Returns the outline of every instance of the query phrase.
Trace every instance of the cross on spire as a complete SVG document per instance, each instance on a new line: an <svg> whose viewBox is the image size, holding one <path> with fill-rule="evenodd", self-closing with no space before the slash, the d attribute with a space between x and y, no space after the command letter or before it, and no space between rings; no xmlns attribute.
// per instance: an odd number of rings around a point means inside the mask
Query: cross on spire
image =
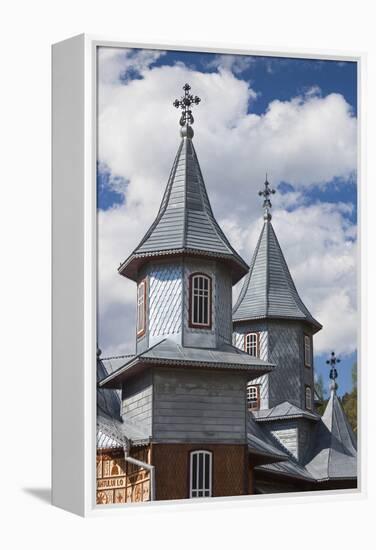
<svg viewBox="0 0 376 550"><path fill-rule="evenodd" d="M182 114L179 122L182 127L186 125L193 124L194 120L192 113L191 106L199 104L201 100L198 96L194 96L190 93L191 87L187 82L183 87L184 92L184 96L182 96L180 100L176 98L173 103L174 107L182 109Z"/></svg>
<svg viewBox="0 0 376 550"><path fill-rule="evenodd" d="M331 380L330 389L334 391L336 390L338 386L336 382L336 380L338 377L338 373L336 368L336 364L340 363L341 359L337 358L334 351L332 351L330 357L326 362L330 367L329 379Z"/></svg>
<svg viewBox="0 0 376 550"><path fill-rule="evenodd" d="M267 220L271 220L272 217L270 211L272 204L269 197L276 192L275 189L270 188L270 183L269 183L267 178L267 174L266 173L266 178L264 184L264 190L258 192L259 196L263 196L264 198L263 206L264 210L264 219Z"/></svg>

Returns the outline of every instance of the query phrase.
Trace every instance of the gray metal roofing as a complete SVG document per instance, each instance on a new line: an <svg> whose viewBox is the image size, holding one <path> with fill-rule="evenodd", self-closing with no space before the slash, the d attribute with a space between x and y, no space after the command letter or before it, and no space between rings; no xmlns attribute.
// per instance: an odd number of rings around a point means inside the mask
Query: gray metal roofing
<svg viewBox="0 0 376 550"><path fill-rule="evenodd" d="M266 458L265 462L267 463L275 461L287 460L287 455L276 446L268 434L263 431L256 423L251 412L249 412L247 420L247 434L248 450L252 453Z"/></svg>
<svg viewBox="0 0 376 550"><path fill-rule="evenodd" d="M282 318L304 320L312 324L316 331L323 327L312 316L302 301L297 291L282 251L270 220L265 220L251 263L250 268L237 301L233 309L233 320L238 321L251 319L272 318Z"/></svg>
<svg viewBox="0 0 376 550"><path fill-rule="evenodd" d="M160 365L165 366L174 365L178 366L229 369L253 371L258 376L269 372L274 368L273 364L252 356L237 348L229 344L223 344L220 348L212 349L204 348L184 347L167 338L131 359L116 371L100 382L100 387L115 388L121 387L121 381L125 374L138 364Z"/></svg>
<svg viewBox="0 0 376 550"><path fill-rule="evenodd" d="M256 470L264 471L272 474L285 477L313 482L315 480L305 468L292 460L290 457L288 460L282 462L278 462L270 464L266 464L261 466L256 466Z"/></svg>
<svg viewBox="0 0 376 550"><path fill-rule="evenodd" d="M305 467L316 480L321 481L336 479L357 478L357 454L356 439L339 400L335 392L332 392L323 416L315 431L312 448Z"/></svg>
<svg viewBox="0 0 376 550"><path fill-rule="evenodd" d="M134 444L143 444L149 442L149 435L141 428L129 422L120 421L105 414L97 414L97 444L100 443L102 449L109 447L104 447L105 444L109 444L110 448L119 447L123 447L124 444L130 441Z"/></svg>
<svg viewBox="0 0 376 550"><path fill-rule="evenodd" d="M97 448L100 449L122 447L126 440L130 440L135 444L144 442L148 440L148 435L139 427L128 422L124 423L121 417L120 410L121 404L117 391L112 389L104 389L97 387ZM108 376L108 371L104 365L104 363L101 359L97 359L97 381L99 382Z"/></svg>
<svg viewBox="0 0 376 550"><path fill-rule="evenodd" d="M182 139L177 153L157 217L139 244L128 259L119 267L119 272L135 280L137 272L139 259L156 255L178 253L198 253L230 260L234 268L234 281L238 280L248 272L248 266L230 244L217 222L212 211L196 153L191 139L186 137Z"/></svg>
<svg viewBox="0 0 376 550"><path fill-rule="evenodd" d="M120 408L120 398L115 390L105 390L97 387L97 415L104 414L121 421ZM105 366L102 360L97 358L97 383L104 379L108 376L108 371Z"/></svg>
<svg viewBox="0 0 376 550"><path fill-rule="evenodd" d="M127 361L136 356L134 355L136 354L129 354L125 355L114 356L106 358L101 358L101 360L107 372L107 374L111 373L115 371Z"/></svg>
<svg viewBox="0 0 376 550"><path fill-rule="evenodd" d="M304 417L316 421L320 420L320 416L316 413L313 413L307 410L304 410L286 401L281 403L270 409L262 409L254 412L254 416L257 422L264 422L277 420L287 418L299 418Z"/></svg>

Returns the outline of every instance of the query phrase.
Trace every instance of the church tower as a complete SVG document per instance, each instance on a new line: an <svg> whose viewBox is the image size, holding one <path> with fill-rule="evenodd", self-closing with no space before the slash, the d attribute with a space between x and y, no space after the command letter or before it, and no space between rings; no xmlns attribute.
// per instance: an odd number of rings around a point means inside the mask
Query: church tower
<svg viewBox="0 0 376 550"><path fill-rule="evenodd" d="M120 390L122 397L121 412L124 429L140 430L149 441L151 462L155 468L156 499L168 499L247 494L249 477L246 388L247 382L271 371L274 365L232 346L232 287L248 272L248 266L230 244L214 217L193 143L192 108L201 100L190 93L190 86L185 84L183 98L174 102L174 106L181 109L181 140L156 219L132 254L120 265L119 274L137 282L137 309L136 354L99 383L100 388Z"/></svg>
<svg viewBox="0 0 376 550"><path fill-rule="evenodd" d="M323 327L315 320L302 301L295 286L272 224L270 195L275 192L266 179L264 190L259 193L264 199L264 217L262 230L246 277L238 299L233 310L234 344L251 355L274 363L277 367L272 374L263 376L249 383L247 391L250 408L259 422L263 422L269 429L299 461L303 460L303 451L311 429L311 423L318 419L314 409L313 335Z"/></svg>

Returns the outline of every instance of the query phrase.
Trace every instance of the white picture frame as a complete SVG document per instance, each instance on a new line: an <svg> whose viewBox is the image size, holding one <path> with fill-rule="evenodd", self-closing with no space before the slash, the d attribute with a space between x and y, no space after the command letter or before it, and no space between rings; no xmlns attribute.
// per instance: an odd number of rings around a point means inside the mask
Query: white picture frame
<svg viewBox="0 0 376 550"><path fill-rule="evenodd" d="M100 46L129 47L240 54L250 54L355 61L358 65L358 92L364 78L363 73L364 55L311 51L300 52L286 50L281 52L215 45L138 44L102 39L83 34L52 45L52 165L53 265L52 392L52 500L54 505L83 516L114 513L114 507L98 509L95 503L96 485L96 377L95 373L96 353L96 258L97 254L96 231L96 49ZM360 493L364 491L364 456L359 452L358 489L352 492ZM359 190L363 176L362 142L359 138L358 157ZM309 492L298 495L271 497L275 499L313 498ZM362 134L362 111L360 108L358 120L358 137ZM247 505L256 504L250 497L235 497ZM363 394L360 388L359 418L362 422ZM231 497L225 497L204 505L213 506ZM364 383L364 373L359 373L361 389ZM362 447L362 430L359 430L359 446ZM125 507L116 507L116 512L125 513ZM198 505L183 500L179 505ZM360 211L360 229L363 215ZM362 348L359 339L359 355Z"/></svg>

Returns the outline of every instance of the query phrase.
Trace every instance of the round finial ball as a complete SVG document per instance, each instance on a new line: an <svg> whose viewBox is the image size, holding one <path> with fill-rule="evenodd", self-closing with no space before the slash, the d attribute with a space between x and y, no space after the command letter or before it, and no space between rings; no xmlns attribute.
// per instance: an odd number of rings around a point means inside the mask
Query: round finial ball
<svg viewBox="0 0 376 550"><path fill-rule="evenodd" d="M100 348L98 346L97 351L97 355L99 358L102 352Z"/></svg>
<svg viewBox="0 0 376 550"><path fill-rule="evenodd" d="M182 138L186 137L192 139L194 134L193 128L189 125L188 126L187 124L180 128L180 134Z"/></svg>
<svg viewBox="0 0 376 550"><path fill-rule="evenodd" d="M337 383L333 380L332 380L329 385L330 390L332 391L336 391L338 388L338 387Z"/></svg>

